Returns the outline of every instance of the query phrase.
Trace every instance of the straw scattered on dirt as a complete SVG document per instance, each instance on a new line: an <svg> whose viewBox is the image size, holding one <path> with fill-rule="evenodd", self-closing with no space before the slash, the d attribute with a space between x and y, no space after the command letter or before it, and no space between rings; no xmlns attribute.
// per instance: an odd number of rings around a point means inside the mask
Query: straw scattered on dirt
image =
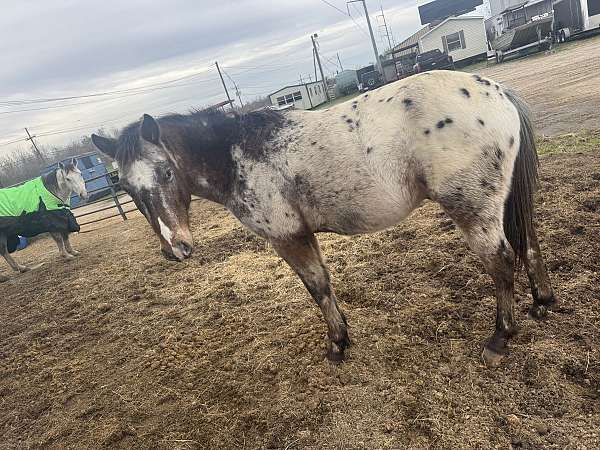
<svg viewBox="0 0 600 450"><path fill-rule="evenodd" d="M140 217L73 238L83 256L73 262L60 261L53 243L46 239L15 255L23 263L47 262L42 269L15 277L0 286L0 431L2 448L297 448L454 448L591 449L600 447L600 259L600 152L599 148L591 152L548 155L542 159L542 188L538 200L539 232L549 271L562 305L547 321L538 323L525 318L531 299L522 273L517 282L518 317L523 331L512 343L511 354L499 369L486 369L480 359L481 344L493 329L495 304L492 283L457 231L448 227L436 204L427 203L402 224L382 233L350 238L326 234L320 236L340 302L349 319L353 344L345 364L333 367L324 358L325 323L299 280L262 240L246 231L220 207L206 202L194 202L192 223L197 243L194 258L182 264L164 261L147 223Z"/></svg>

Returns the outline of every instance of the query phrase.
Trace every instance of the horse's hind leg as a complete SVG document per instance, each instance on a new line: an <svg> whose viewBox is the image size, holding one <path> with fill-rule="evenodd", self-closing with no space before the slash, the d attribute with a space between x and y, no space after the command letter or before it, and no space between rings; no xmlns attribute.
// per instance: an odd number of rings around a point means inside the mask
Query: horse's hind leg
<svg viewBox="0 0 600 450"><path fill-rule="evenodd" d="M29 271L30 269L29 267L19 264L13 259L8 250L7 240L7 236L3 234L0 234L0 253L11 267L14 270L21 273Z"/></svg>
<svg viewBox="0 0 600 450"><path fill-rule="evenodd" d="M461 229L470 248L479 256L483 263L486 271L492 278L495 284L497 305L495 331L485 344L483 356L487 365L496 366L507 352L508 339L517 333L518 329L514 316L514 273L515 255L504 233L502 221L501 208L492 208L484 213L478 214L471 211L465 214L467 208L454 209L449 205L441 204Z"/></svg>
<svg viewBox="0 0 600 450"><path fill-rule="evenodd" d="M323 261L316 236L311 234L291 240L271 240L272 245L278 253L292 268L299 276L321 310L328 326L329 345L327 355L328 359L334 362L341 362L344 358L344 350L350 343L347 332L347 323L344 315L337 305L336 297L332 288L328 271Z"/></svg>
<svg viewBox="0 0 600 450"><path fill-rule="evenodd" d="M64 242L65 248L68 253L74 256L79 256L80 252L73 249L70 242L69 237L69 233L62 233L62 237Z"/></svg>
<svg viewBox="0 0 600 450"><path fill-rule="evenodd" d="M60 255L64 258L67 259L72 259L75 257L67 251L62 233L56 232L51 232L50 234L54 240L59 250Z"/></svg>
<svg viewBox="0 0 600 450"><path fill-rule="evenodd" d="M548 308L556 302L555 297L545 265L542 256L535 228L532 226L528 233L527 245L528 243L527 255L524 261L530 283L530 286L533 298L533 304L528 314L535 319L540 319L546 316Z"/></svg>

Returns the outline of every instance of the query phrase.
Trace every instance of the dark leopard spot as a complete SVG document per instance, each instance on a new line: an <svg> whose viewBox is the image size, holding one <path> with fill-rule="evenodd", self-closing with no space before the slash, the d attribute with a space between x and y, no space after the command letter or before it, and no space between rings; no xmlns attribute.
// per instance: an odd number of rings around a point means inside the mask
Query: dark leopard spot
<svg viewBox="0 0 600 450"><path fill-rule="evenodd" d="M479 121L480 125L485 126L485 122L480 118L478 118L478 123Z"/></svg>
<svg viewBox="0 0 600 450"><path fill-rule="evenodd" d="M445 121L446 124L450 124L454 122L453 121L451 118L446 118Z"/></svg>
<svg viewBox="0 0 600 450"><path fill-rule="evenodd" d="M465 88L461 88L460 90L463 95L468 98L470 98L470 92Z"/></svg>
<svg viewBox="0 0 600 450"><path fill-rule="evenodd" d="M348 124L352 124L353 123L353 119L349 118L347 118L346 121Z"/></svg>
<svg viewBox="0 0 600 450"><path fill-rule="evenodd" d="M413 103L412 99L406 98L403 101L404 104L407 109L409 109Z"/></svg>
<svg viewBox="0 0 600 450"><path fill-rule="evenodd" d="M317 142L316 141L312 141L311 144L312 145L316 145Z"/></svg>
<svg viewBox="0 0 600 450"><path fill-rule="evenodd" d="M366 151L368 155L369 154L373 151L373 148L371 147L367 147Z"/></svg>
<svg viewBox="0 0 600 450"><path fill-rule="evenodd" d="M444 127L445 126L445 122L442 120L440 120L436 125L437 128L440 129Z"/></svg>
<svg viewBox="0 0 600 450"><path fill-rule="evenodd" d="M515 140L515 139L512 135L509 140L509 147L511 147L512 148L514 144Z"/></svg>
<svg viewBox="0 0 600 450"><path fill-rule="evenodd" d="M431 129L425 129L424 132L425 135L429 135L431 131L429 130Z"/></svg>
<svg viewBox="0 0 600 450"><path fill-rule="evenodd" d="M390 97L385 101L388 102L392 101L394 97Z"/></svg>

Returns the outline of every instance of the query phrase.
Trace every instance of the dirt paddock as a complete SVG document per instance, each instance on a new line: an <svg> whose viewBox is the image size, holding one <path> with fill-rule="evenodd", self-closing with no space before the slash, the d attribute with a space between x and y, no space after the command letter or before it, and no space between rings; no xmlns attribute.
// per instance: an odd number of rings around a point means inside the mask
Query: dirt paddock
<svg viewBox="0 0 600 450"><path fill-rule="evenodd" d="M600 149L600 134L582 151L542 156L541 191L537 198L539 232L550 275L562 303L545 322L536 322L525 318L531 299L523 272L517 277L517 315L522 331L511 343L511 352L499 369L486 369L480 358L482 344L493 329L495 306L492 283L457 231L443 226L445 221L436 205L427 203L402 224L382 233L349 238L323 233L320 238L341 305L348 317L353 344L346 363L334 367L324 359L325 322L299 280L262 240L243 230L221 207L203 201L192 204L192 223L197 244L193 259L181 264L163 261L149 226L139 215L72 238L84 255L72 262L61 261L51 240L41 240L15 256L27 264L46 262L41 269L14 277L0 287L0 448L207 448L353 449L357 448L434 449L595 449L600 446Z"/></svg>

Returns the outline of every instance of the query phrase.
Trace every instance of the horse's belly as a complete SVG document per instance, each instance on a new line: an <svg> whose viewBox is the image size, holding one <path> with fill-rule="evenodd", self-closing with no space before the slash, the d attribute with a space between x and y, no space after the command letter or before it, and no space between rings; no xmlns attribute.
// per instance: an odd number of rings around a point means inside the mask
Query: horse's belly
<svg viewBox="0 0 600 450"><path fill-rule="evenodd" d="M379 231L395 225L407 217L416 205L408 199L400 197L383 196L379 198L368 197L362 198L355 198L354 201L344 206L337 205L337 208L324 215L320 231L329 231L346 235L369 233Z"/></svg>

